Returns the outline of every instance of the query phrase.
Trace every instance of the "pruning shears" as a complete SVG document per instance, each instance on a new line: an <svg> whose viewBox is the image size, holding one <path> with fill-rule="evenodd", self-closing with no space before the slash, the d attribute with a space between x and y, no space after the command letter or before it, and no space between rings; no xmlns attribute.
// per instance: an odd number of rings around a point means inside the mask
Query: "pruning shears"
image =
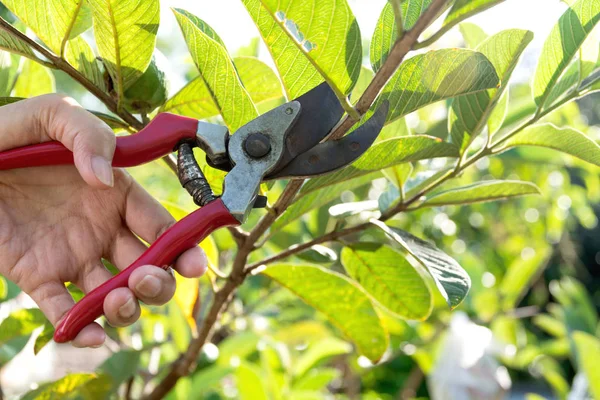
<svg viewBox="0 0 600 400"><path fill-rule="evenodd" d="M334 93L325 82L305 94L270 111L249 122L230 135L226 127L168 113L161 113L134 136L118 136L112 166L117 167L130 167L147 163L176 151L179 181L200 208L182 219L165 232L131 265L89 293L70 310L55 331L54 340L59 343L73 340L82 329L103 314L104 298L114 289L127 286L130 274L138 267L149 264L168 268L182 252L195 246L214 231L222 227L239 225L244 222L252 209L266 206L266 198L258 195L261 181L289 178L306 178L331 172L350 164L362 155L376 139L387 117L388 104L384 103L369 119L352 132L341 139L324 141L345 112ZM39 166L73 164L73 154L58 142L48 142L0 152L0 170ZM227 172L220 198L214 195L193 153L194 146L205 151L207 163L213 167Z"/></svg>

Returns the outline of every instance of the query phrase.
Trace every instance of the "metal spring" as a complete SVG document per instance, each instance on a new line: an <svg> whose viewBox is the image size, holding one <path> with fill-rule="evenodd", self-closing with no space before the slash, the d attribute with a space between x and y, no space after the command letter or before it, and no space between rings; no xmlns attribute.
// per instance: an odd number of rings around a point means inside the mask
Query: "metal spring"
<svg viewBox="0 0 600 400"><path fill-rule="evenodd" d="M192 146L188 143L183 143L179 145L178 152L178 160L177 164L178 168L178 177L180 182L192 197L195 203L201 207L215 200L216 196L214 195L210 186L198 164L194 156Z"/></svg>

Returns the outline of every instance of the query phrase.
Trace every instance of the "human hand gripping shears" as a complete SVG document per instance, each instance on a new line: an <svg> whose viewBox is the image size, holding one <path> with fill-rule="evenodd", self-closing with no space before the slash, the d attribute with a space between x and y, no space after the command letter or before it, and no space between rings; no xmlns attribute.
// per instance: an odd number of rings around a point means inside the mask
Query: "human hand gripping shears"
<svg viewBox="0 0 600 400"><path fill-rule="evenodd" d="M81 330L103 314L104 298L114 289L127 286L130 274L138 267L150 264L167 268L186 250L195 246L214 231L222 227L239 225L245 221L252 208L265 207L266 199L258 195L260 184L266 180L302 177L306 178L331 172L352 163L370 147L383 127L388 111L388 104L384 103L369 119L348 135L338 140L324 141L343 114L343 109L330 87L325 82L305 94L254 119L230 135L226 127L163 112L136 135L118 137L112 165L116 167L131 167L153 161L174 151L178 152L178 175L180 182L201 208L186 216L166 231L131 265L89 293L70 310L54 332L55 342L66 342L74 339ZM29 167L73 164L73 154L58 142L48 142L0 152L0 170ZM193 154L193 146L204 150L209 165L228 172L225 178L222 197L215 197Z"/></svg>

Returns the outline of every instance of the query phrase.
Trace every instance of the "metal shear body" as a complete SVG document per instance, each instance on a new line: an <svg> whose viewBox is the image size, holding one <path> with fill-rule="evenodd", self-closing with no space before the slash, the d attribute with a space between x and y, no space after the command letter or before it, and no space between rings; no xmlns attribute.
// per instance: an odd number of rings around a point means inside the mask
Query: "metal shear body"
<svg viewBox="0 0 600 400"><path fill-rule="evenodd" d="M369 119L348 135L338 140L324 141L343 114L343 109L330 87L323 83L305 94L266 113L251 121L230 135L226 127L168 113L161 113L135 135L118 137L112 166L117 167L129 167L143 164L178 151L178 175L180 182L201 208L186 216L161 235L136 261L109 280L89 293L70 310L55 331L54 338L56 342L69 342L86 326L102 315L104 299L109 292L119 287L126 287L130 274L138 267L149 264L167 268L184 251L198 244L215 230L225 226L239 225L245 221L252 208L264 206L265 200L258 195L261 182L267 180L300 177L305 178L330 172L346 166L361 156L375 140L384 124L388 109L387 103L381 106ZM73 164L73 154L59 142L48 142L0 152L0 170L39 166ZM208 165L227 171L221 198L214 195L194 156L193 147L198 147L205 151Z"/></svg>

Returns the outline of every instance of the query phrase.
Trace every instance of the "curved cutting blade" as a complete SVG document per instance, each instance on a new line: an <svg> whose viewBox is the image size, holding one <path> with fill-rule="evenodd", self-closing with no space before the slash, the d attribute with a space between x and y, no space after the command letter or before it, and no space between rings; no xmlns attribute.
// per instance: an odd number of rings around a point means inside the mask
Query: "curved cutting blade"
<svg viewBox="0 0 600 400"><path fill-rule="evenodd" d="M343 108L334 92L328 84L324 82L294 100L301 104L301 112L299 118L285 138L285 149L282 156L274 170L278 170L286 165L299 155L312 148L325 138L333 128L337 124L344 112Z"/></svg>
<svg viewBox="0 0 600 400"><path fill-rule="evenodd" d="M389 103L386 101L376 110L372 117L354 131L341 139L333 141L328 141L318 144L311 149L299 155L287 165L283 168L266 177L265 180L296 177L306 178L331 172L350 164L360 157L372 144L379 134L385 123L389 108Z"/></svg>

